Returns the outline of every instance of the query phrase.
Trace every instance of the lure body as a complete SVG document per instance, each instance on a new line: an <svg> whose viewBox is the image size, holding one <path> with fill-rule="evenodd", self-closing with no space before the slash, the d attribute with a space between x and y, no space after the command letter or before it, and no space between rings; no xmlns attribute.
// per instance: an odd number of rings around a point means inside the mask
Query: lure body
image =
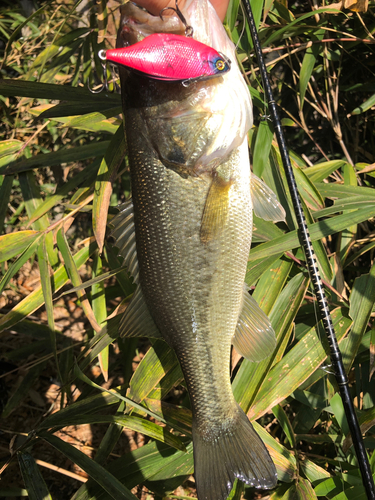
<svg viewBox="0 0 375 500"><path fill-rule="evenodd" d="M227 72L230 68L230 61L213 48L190 37L165 33L155 33L135 44L124 48L107 50L103 56L106 60L132 69L145 74L151 78L169 81L179 81L203 79L214 77Z"/></svg>

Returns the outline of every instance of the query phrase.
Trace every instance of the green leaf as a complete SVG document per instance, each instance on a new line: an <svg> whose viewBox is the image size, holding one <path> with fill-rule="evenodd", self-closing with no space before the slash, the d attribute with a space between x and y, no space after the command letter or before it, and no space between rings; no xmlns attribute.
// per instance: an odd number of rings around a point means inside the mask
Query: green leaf
<svg viewBox="0 0 375 500"><path fill-rule="evenodd" d="M37 250L39 243L39 241L42 235L39 233L37 233L37 237L33 238L31 242L18 258L17 260L10 265L7 271L4 275L0 282L0 293L3 291L10 281L23 265L34 255Z"/></svg>
<svg viewBox="0 0 375 500"><path fill-rule="evenodd" d="M261 177L264 169L269 160L268 159L274 134L272 126L268 120L264 120L260 122L255 142L253 157L253 164L254 174L259 177Z"/></svg>
<svg viewBox="0 0 375 500"><path fill-rule="evenodd" d="M18 460L23 479L27 490L29 499L32 500L52 500L51 496L46 485L38 467L33 457L29 453L23 452L18 452L17 455Z"/></svg>
<svg viewBox="0 0 375 500"><path fill-rule="evenodd" d="M11 259L17 255L21 254L39 235L38 231L28 230L23 231L19 231L0 236L0 263Z"/></svg>
<svg viewBox="0 0 375 500"><path fill-rule="evenodd" d="M60 421L59 425L64 427L72 425L93 424L115 423L133 431L138 432L158 441L165 443L174 448L184 451L186 450L185 446L179 438L160 425L135 416L125 415L120 416L106 415L77 415L72 418ZM42 424L41 429L46 428Z"/></svg>
<svg viewBox="0 0 375 500"><path fill-rule="evenodd" d="M22 147L24 143L21 141L13 139L9 140L0 141L0 158L4 157L5 156L10 155L19 151Z"/></svg>
<svg viewBox="0 0 375 500"><path fill-rule="evenodd" d="M283 497L283 500L317 500L316 494L309 481L303 478L299 477L295 484L290 488L286 492Z"/></svg>
<svg viewBox="0 0 375 500"><path fill-rule="evenodd" d="M278 479L285 482L290 482L297 476L297 463L294 454L282 445L267 432L264 428L254 421L252 423L256 431L266 446L276 467Z"/></svg>
<svg viewBox="0 0 375 500"><path fill-rule="evenodd" d="M316 62L317 57L321 49L321 44L316 44L312 43L310 47L307 48L304 56L300 72L299 89L300 87L300 101L301 99L300 107L302 110L307 87L313 70ZM322 40L326 31L320 30L314 33L311 37L311 42L318 41Z"/></svg>
<svg viewBox="0 0 375 500"><path fill-rule="evenodd" d="M367 329L369 320L375 301L375 263L371 268L370 273L361 276L355 279L350 298L350 315L353 320L353 326L349 335L345 341L342 348L342 354L346 370L349 370L354 360L361 343L363 336Z"/></svg>
<svg viewBox="0 0 375 500"><path fill-rule="evenodd" d="M335 171L343 167L348 162L341 160L333 160L316 164L310 167L308 167L303 170L306 175L312 182L316 183L320 183Z"/></svg>
<svg viewBox="0 0 375 500"><path fill-rule="evenodd" d="M281 361L274 365L264 381L258 394L255 402L249 413L250 417L254 416L259 417L271 409L275 405L280 403L304 382L322 363L327 357L326 350L323 346L315 327L314 327L285 355ZM339 342L347 332L351 325L351 320L344 315L344 311L340 308L336 308L331 314L333 325L336 332L336 336ZM283 380L282 384L278 383Z"/></svg>
<svg viewBox="0 0 375 500"><path fill-rule="evenodd" d="M41 373L45 368L46 363L44 362L35 365L29 370L19 383L17 387L13 390L12 394L4 408L2 413L1 418L5 419L16 409L27 396L29 391L34 385L39 377Z"/></svg>
<svg viewBox="0 0 375 500"><path fill-rule="evenodd" d="M112 192L112 184L117 171L123 160L126 152L125 133L122 124L117 130L112 139L99 168L98 175L95 186L93 205L93 229L97 240L100 253L102 252L107 222L107 216L110 199Z"/></svg>
<svg viewBox="0 0 375 500"><path fill-rule="evenodd" d="M362 104L358 107L354 109L351 113L351 115L358 115L363 113L372 107L375 106L375 94L369 98Z"/></svg>
<svg viewBox="0 0 375 500"><path fill-rule="evenodd" d="M105 290L103 280L93 284L91 292L92 298L92 306L94 315L98 322L101 327L105 327L106 325L107 311ZM102 372L108 374L109 356L109 352L108 347L102 351L99 356L99 360ZM98 276L101 277L103 271L101 258L99 254L99 248L95 255L93 269L93 274L94 278Z"/></svg>
<svg viewBox="0 0 375 500"><path fill-rule="evenodd" d="M272 410L273 413L277 419L287 438L291 447L295 448L296 446L296 441L295 436L292 425L291 424L284 410L281 405L276 405Z"/></svg>
<svg viewBox="0 0 375 500"><path fill-rule="evenodd" d="M80 172L73 176L73 178L56 190L55 194L47 197L36 209L33 213L31 221L35 221L44 215L62 200L74 189L81 185L91 185L95 180L100 159L96 158L91 164L87 166Z"/></svg>
<svg viewBox="0 0 375 500"><path fill-rule="evenodd" d="M258 363L254 363L244 360L234 379L232 387L235 398L245 412L247 413L250 407L258 398L257 393L264 382L268 377L268 373L276 359L282 356L289 338L291 331L291 325L303 299L309 281L300 273L292 279L284 289L276 301L269 316L277 338L277 345L273 355ZM258 414L252 413L253 418L258 418ZM268 310L267 304L263 301L263 306Z"/></svg>
<svg viewBox="0 0 375 500"><path fill-rule="evenodd" d="M112 112L107 113L104 111L102 112L97 112L91 113L81 116L76 116L63 118L59 118L58 121L62 123L64 127L72 128L80 130L98 132L105 132L110 134L114 134L118 128L120 123L119 119L114 117L107 118L106 114L112 115ZM117 110L121 112L121 107Z"/></svg>
<svg viewBox="0 0 375 500"><path fill-rule="evenodd" d="M31 219L35 211L40 205L42 202L40 187L33 172L22 172L19 176L20 185L25 204L26 209L29 219ZM55 266L59 263L58 255L54 248L53 236L52 231L45 236L46 253L47 252L49 262L53 268ZM45 215L32 223L33 230L44 231L48 229L49 225L49 219L47 215Z"/></svg>
<svg viewBox="0 0 375 500"><path fill-rule="evenodd" d="M274 255L268 258L262 258L258 260L255 260L251 262L248 262L246 275L245 282L250 286L254 285L261 275L268 269L280 258L282 254L280 255Z"/></svg>
<svg viewBox="0 0 375 500"><path fill-rule="evenodd" d="M68 85L59 85L13 79L4 79L0 81L0 95L7 96L16 96L54 100L86 102L91 101L110 103L111 102L115 102L119 105L121 105L121 96L117 94L103 93L99 95L91 93L88 89L77 87L72 87Z"/></svg>
<svg viewBox="0 0 375 500"><path fill-rule="evenodd" d="M315 223L309 226L311 241L315 241L344 230L349 226L367 220L375 215L375 204L351 213L346 213L330 219ZM257 260L263 258L267 258L273 255L279 254L299 247L300 245L297 231L292 231L271 241L259 245L252 250L249 257L249 261Z"/></svg>
<svg viewBox="0 0 375 500"><path fill-rule="evenodd" d="M42 288L40 287L14 306L12 310L0 318L0 333L4 333L4 330L12 328L15 324L24 319L30 314L40 307L44 302ZM53 275L51 283L53 291L57 291L66 284L69 278L64 266L60 266ZM77 252L74 256L74 262L78 269L84 264L97 247L93 241L90 245L86 246Z"/></svg>
<svg viewBox="0 0 375 500"><path fill-rule="evenodd" d="M173 372L174 368L179 366L177 358L173 350L162 340L156 341L143 358L132 378L130 382L130 387L129 398L137 402L143 401L151 392L155 388L162 378Z"/></svg>
<svg viewBox="0 0 375 500"><path fill-rule="evenodd" d="M41 283L45 305L46 308L48 325L50 330L50 336L51 350L54 356L59 378L62 381L58 363L57 348L55 326L53 306L52 295L52 290L49 266L47 257L45 235L43 237L38 247L37 253L40 272Z"/></svg>
<svg viewBox="0 0 375 500"><path fill-rule="evenodd" d="M8 175L26 171L36 168L44 167L48 167L65 163L75 162L86 159L104 155L104 154L108 147L110 141L100 141L77 147L69 148L64 148L53 152L37 155L28 159L22 160L9 165L4 169L0 170L0 174L4 174Z"/></svg>
<svg viewBox="0 0 375 500"><path fill-rule="evenodd" d="M0 188L0 236L3 231L5 220L7 214L8 206L9 201L13 184L14 178L13 176L5 176L3 180L2 184Z"/></svg>
<svg viewBox="0 0 375 500"><path fill-rule="evenodd" d="M267 314L269 314L273 307L285 284L293 265L293 261L285 256L280 259L277 259L262 275L257 285L253 296L263 311Z"/></svg>
<svg viewBox="0 0 375 500"><path fill-rule="evenodd" d="M137 498L117 479L107 470L95 462L82 452L66 442L55 436L45 433L39 436L58 450L80 467L115 500L136 500Z"/></svg>
<svg viewBox="0 0 375 500"><path fill-rule="evenodd" d="M174 475L178 476L185 471L181 470L183 464L190 466L190 474L193 469L192 445L187 446L188 453L178 451L163 444L153 442L124 455L109 464L108 469L113 475L129 488L132 488L145 481L151 478L162 479ZM83 485L74 496L71 500L108 500L109 498L105 491L95 488L95 493L91 493L94 485L91 477L87 483ZM181 482L186 478L183 475ZM152 488L152 482L148 485Z"/></svg>

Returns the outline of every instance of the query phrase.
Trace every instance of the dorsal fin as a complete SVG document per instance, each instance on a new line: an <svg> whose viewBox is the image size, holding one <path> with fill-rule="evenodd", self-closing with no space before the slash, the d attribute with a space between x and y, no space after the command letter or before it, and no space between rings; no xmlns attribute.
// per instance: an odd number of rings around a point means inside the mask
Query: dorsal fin
<svg viewBox="0 0 375 500"><path fill-rule="evenodd" d="M279 202L274 192L260 179L252 173L251 176L251 193L253 204L253 209L256 216L265 220L274 222L285 221L285 210Z"/></svg>
<svg viewBox="0 0 375 500"><path fill-rule="evenodd" d="M133 205L132 200L130 197L124 204L119 207L119 212L113 219L110 224L113 228L111 235L115 240L114 244L118 249L118 255L124 258L124 264L127 268L128 272L132 276L135 283L138 283L139 279L139 270L136 249Z"/></svg>
<svg viewBox="0 0 375 500"><path fill-rule="evenodd" d="M258 304L248 292L249 290L248 286L244 283L243 298L243 303L242 310L240 314L235 333L232 339L233 346L240 355L251 361L258 362L267 357L274 351L276 344L276 339L275 334L268 317L260 308Z"/></svg>

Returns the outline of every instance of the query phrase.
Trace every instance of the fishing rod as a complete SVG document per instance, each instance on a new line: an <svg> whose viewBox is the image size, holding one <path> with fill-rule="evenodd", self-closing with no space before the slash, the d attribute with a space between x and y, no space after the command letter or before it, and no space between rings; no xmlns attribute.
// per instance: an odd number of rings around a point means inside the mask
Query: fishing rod
<svg viewBox="0 0 375 500"><path fill-rule="evenodd" d="M350 396L348 379L344 366L341 353L338 344L322 282L317 264L317 260L314 252L296 183L290 160L286 143L263 57L260 43L249 0L242 0L250 30L256 56L260 70L269 113L273 124L282 159L295 212L301 241L305 252L307 264L316 296L320 315L327 338L330 350L330 355L332 367L339 389L358 461L364 487L369 500L375 500L375 487L368 458L353 403Z"/></svg>

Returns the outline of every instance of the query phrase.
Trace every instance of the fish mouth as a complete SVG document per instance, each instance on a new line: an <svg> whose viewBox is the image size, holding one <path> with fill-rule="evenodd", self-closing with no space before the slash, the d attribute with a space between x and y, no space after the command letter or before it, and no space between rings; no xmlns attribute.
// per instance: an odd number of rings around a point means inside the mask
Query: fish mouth
<svg viewBox="0 0 375 500"><path fill-rule="evenodd" d="M185 35L185 27L179 18L173 15L163 15L163 18L152 14L142 7L132 2L129 2L121 6L120 11L121 15L120 26L118 33L116 46L120 48L132 45L142 40L146 37L154 33L169 33L181 35Z"/></svg>

